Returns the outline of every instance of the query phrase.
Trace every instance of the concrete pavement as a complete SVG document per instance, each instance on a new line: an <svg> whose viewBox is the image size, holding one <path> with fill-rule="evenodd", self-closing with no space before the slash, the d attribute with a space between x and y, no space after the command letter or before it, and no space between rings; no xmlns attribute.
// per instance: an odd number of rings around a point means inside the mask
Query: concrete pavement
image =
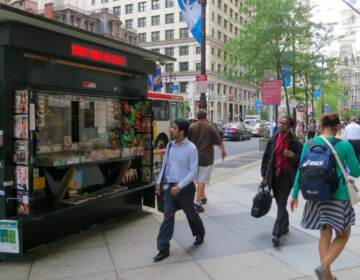
<svg viewBox="0 0 360 280"><path fill-rule="evenodd" d="M284 238L282 247L275 249L271 243L271 233L277 208L274 204L268 216L256 220L249 215L253 197L256 192L259 181L259 160L245 166L234 168L215 168L213 181L207 192L209 201L203 218L207 232L204 244L198 247L192 247L193 238L183 212L178 212L174 239L172 243L171 256L159 264L152 263L152 257L157 253L155 241L162 215L149 208L143 213L134 213L120 221L116 221L58 242L40 248L27 255L27 261L19 263L0 263L0 279L19 280L29 279L34 280L50 279L67 280L149 280L176 279L251 280L295 280L316 279L313 274L313 270L319 263L317 252L317 232L304 230L299 225L304 202L302 200L298 211L290 214L291 226L289 235ZM356 225L346 250L334 265L335 274L339 280L360 280L360 226ZM360 207L356 206L356 213L360 215Z"/></svg>

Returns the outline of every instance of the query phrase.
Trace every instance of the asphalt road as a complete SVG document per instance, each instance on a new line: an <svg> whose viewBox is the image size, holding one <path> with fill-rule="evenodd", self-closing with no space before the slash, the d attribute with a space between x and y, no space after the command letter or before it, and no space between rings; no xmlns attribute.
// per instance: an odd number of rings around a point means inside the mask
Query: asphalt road
<svg viewBox="0 0 360 280"><path fill-rule="evenodd" d="M258 139L260 138L252 138L251 140L237 141L227 141L229 140L224 141L225 148L227 153L227 157L230 157L246 153L253 151L258 151ZM219 148L215 147L215 160L217 160L221 159L221 154Z"/></svg>

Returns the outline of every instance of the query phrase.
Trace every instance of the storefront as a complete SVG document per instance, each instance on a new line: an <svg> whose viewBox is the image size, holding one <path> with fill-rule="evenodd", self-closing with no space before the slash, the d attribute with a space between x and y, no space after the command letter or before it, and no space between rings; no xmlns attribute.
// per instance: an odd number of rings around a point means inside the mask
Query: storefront
<svg viewBox="0 0 360 280"><path fill-rule="evenodd" d="M155 61L163 62L169 58L140 48L89 33L5 6L0 5L0 259L19 258L29 249L118 216L129 210L140 210L143 204L154 207L152 131L152 105L146 98L146 76L155 71Z"/></svg>

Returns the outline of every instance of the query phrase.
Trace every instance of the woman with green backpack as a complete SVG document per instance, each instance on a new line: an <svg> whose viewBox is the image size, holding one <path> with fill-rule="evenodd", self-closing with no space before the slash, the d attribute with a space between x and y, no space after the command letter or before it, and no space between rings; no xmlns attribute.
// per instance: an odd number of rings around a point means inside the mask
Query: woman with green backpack
<svg viewBox="0 0 360 280"><path fill-rule="evenodd" d="M338 115L334 113L325 113L321 119L321 123L322 135L314 138L305 144L302 151L300 167L295 178L290 204L292 212L298 205L298 194L301 189L304 198L307 199L304 210L301 223L303 228L315 230L320 230L319 251L321 265L314 270L319 280L332 280L337 278L332 276L330 267L343 250L349 238L351 231L351 226L355 224L355 213L350 201L347 188L346 181L340 167L336 162L335 154L333 154L334 167L334 171L338 181L336 188L331 190L330 195L326 196L323 192L325 186L317 192L315 188L311 188L311 181L309 178L316 180L314 176L311 177L311 169L306 169L307 165L313 165L312 170L320 170L322 160L316 160L315 156L311 159L311 152L321 151L321 147L324 147L324 153L329 151L325 150L328 148L332 151L330 145L332 145L342 164L347 167L349 174L353 177L360 177L360 171L359 163L352 146L349 142L334 138L340 128L340 120ZM327 177L323 179L319 171L317 181L326 182ZM332 240L333 232L335 232L335 239ZM323 154L321 158L327 158ZM326 162L332 162L328 158ZM306 175L306 170L310 171ZM307 178L309 181L305 182Z"/></svg>

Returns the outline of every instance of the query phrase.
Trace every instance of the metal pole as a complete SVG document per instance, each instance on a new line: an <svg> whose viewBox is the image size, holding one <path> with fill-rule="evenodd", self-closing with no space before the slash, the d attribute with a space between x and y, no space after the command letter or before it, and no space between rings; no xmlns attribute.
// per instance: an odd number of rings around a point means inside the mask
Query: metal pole
<svg viewBox="0 0 360 280"><path fill-rule="evenodd" d="M321 85L321 112L323 115L324 111L324 96L325 92L323 88L324 71L324 57L322 54L322 64Z"/></svg>
<svg viewBox="0 0 360 280"><path fill-rule="evenodd" d="M205 75L206 73L206 10L207 0L199 0L200 5L201 3L202 13L202 28L201 33L202 37L201 44L201 75ZM208 108L207 107L206 93L201 93L200 96L200 108L204 109Z"/></svg>

